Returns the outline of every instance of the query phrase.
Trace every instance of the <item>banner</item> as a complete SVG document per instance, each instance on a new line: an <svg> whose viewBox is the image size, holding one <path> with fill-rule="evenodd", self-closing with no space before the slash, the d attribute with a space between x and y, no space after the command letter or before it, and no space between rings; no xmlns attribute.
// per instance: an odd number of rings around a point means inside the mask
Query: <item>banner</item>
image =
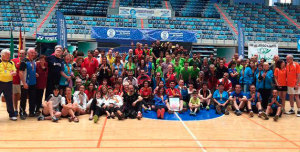
<svg viewBox="0 0 300 152"><path fill-rule="evenodd" d="M67 46L67 29L65 20L64 16L60 11L56 11L57 27L57 44L63 46L61 47L66 48Z"/></svg>
<svg viewBox="0 0 300 152"><path fill-rule="evenodd" d="M260 60L262 58L266 59L267 62L272 62L273 60L274 55L278 55L278 44L259 43L249 43L248 46L248 58L250 58L255 55L258 55L258 60Z"/></svg>
<svg viewBox="0 0 300 152"><path fill-rule="evenodd" d="M146 29L142 29L122 28L118 28L98 27L92 27L92 36L90 37L97 39L105 39L126 40L139 40L152 41L159 40L163 41L184 42L197 42L197 40L196 33L191 31L175 30L162 30Z"/></svg>
<svg viewBox="0 0 300 152"><path fill-rule="evenodd" d="M124 7L119 7L119 15L126 16L135 16L137 18L143 18L145 19L149 17L171 17L171 10L167 9L154 9L140 8Z"/></svg>
<svg viewBox="0 0 300 152"><path fill-rule="evenodd" d="M44 35L36 34L36 42L45 43L57 43L57 35L53 35L49 36L48 34L48 36Z"/></svg>
<svg viewBox="0 0 300 152"><path fill-rule="evenodd" d="M238 53L240 58L244 58L244 46L245 42L244 35L242 28L242 25L240 21L238 21Z"/></svg>
<svg viewBox="0 0 300 152"><path fill-rule="evenodd" d="M297 42L298 48L298 52L300 52L300 37L299 37Z"/></svg>

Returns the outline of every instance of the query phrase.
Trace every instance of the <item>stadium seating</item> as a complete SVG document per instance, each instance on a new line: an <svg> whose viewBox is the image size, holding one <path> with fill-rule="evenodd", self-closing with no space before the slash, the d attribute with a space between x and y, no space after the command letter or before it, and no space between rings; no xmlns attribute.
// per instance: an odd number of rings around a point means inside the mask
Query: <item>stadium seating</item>
<svg viewBox="0 0 300 152"><path fill-rule="evenodd" d="M10 31L12 27L13 31L19 31L22 26L21 30L24 31L29 32L30 28L34 28L37 21L43 13L48 5L50 4L51 0L1 0L0 3L1 10L0 17L0 31Z"/></svg>
<svg viewBox="0 0 300 152"><path fill-rule="evenodd" d="M261 4L255 4L242 3L232 6L228 4L222 4L229 16L233 19L235 24L240 21L244 30L245 37L250 41L262 41L285 42L297 42L297 37L300 33L300 31L296 29L295 25L289 25L287 19L282 16L275 11L272 7L260 5Z"/></svg>
<svg viewBox="0 0 300 152"><path fill-rule="evenodd" d="M200 39L207 39L228 40L234 40L235 38L232 33L229 29L224 23L225 22L221 19L216 19L212 18L212 19L205 18L199 19L201 18L185 18L181 17L171 18L155 17L151 17L153 18L148 19L148 27L151 28L167 29L188 30L192 30L197 32L197 38Z"/></svg>
<svg viewBox="0 0 300 152"><path fill-rule="evenodd" d="M300 7L298 6L284 4L276 3L274 4L280 7L284 9L283 10L289 14L294 19L299 23L300 23Z"/></svg>
<svg viewBox="0 0 300 152"><path fill-rule="evenodd" d="M175 11L175 16L182 17L193 17L210 18L220 18L220 16L216 10L213 5L213 3L210 3L209 0L170 0L170 2L174 11Z"/></svg>
<svg viewBox="0 0 300 152"><path fill-rule="evenodd" d="M130 27L132 28L137 27L137 21L135 17L130 16L126 17L117 15L107 15L107 17L106 18L102 17L82 16L72 16L66 15L65 17L67 25L68 33L69 34L90 34L91 32L91 27L95 26L108 27ZM54 15L50 21L50 24L44 30L45 33L56 33L57 29L56 28L56 16Z"/></svg>
<svg viewBox="0 0 300 152"><path fill-rule="evenodd" d="M162 3L161 1L163 0L120 0L120 6L123 7L134 7L149 8L160 8L162 7Z"/></svg>
<svg viewBox="0 0 300 152"><path fill-rule="evenodd" d="M109 1L107 0L62 0L58 8L63 14L68 15L77 15L94 16L106 16L107 12L107 9Z"/></svg>

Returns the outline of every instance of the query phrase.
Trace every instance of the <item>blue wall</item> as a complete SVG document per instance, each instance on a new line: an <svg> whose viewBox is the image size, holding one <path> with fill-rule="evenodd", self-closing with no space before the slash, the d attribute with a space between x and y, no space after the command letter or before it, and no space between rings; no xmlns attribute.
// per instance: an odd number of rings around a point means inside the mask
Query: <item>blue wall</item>
<svg viewBox="0 0 300 152"><path fill-rule="evenodd" d="M264 4L265 1L263 0L234 0L234 3L255 3Z"/></svg>

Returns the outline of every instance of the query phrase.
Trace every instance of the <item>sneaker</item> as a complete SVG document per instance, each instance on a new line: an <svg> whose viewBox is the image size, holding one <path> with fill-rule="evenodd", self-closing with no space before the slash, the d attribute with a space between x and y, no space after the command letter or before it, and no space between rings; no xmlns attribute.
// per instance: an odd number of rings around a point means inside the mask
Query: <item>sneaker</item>
<svg viewBox="0 0 300 152"><path fill-rule="evenodd" d="M57 122L58 120L54 115L52 118L52 122Z"/></svg>
<svg viewBox="0 0 300 152"><path fill-rule="evenodd" d="M123 120L123 115L119 115L117 112L116 115L118 119L119 120Z"/></svg>
<svg viewBox="0 0 300 152"><path fill-rule="evenodd" d="M266 120L270 119L269 118L265 112L263 112L259 115Z"/></svg>
<svg viewBox="0 0 300 152"><path fill-rule="evenodd" d="M253 111L250 111L249 115L251 116L249 117L253 117L254 115Z"/></svg>
<svg viewBox="0 0 300 152"><path fill-rule="evenodd" d="M193 111L190 111L190 115L193 115Z"/></svg>
<svg viewBox="0 0 300 152"><path fill-rule="evenodd" d="M114 119L115 119L115 115L111 115L111 118Z"/></svg>
<svg viewBox="0 0 300 152"><path fill-rule="evenodd" d="M27 114L20 114L20 119L22 120L26 120L27 116Z"/></svg>
<svg viewBox="0 0 300 152"><path fill-rule="evenodd" d="M16 121L17 119L18 118L14 116L9 118L9 119L13 121Z"/></svg>
<svg viewBox="0 0 300 152"><path fill-rule="evenodd" d="M295 116L300 117L300 111L297 111L297 115Z"/></svg>
<svg viewBox="0 0 300 152"><path fill-rule="evenodd" d="M97 123L99 119L98 115L94 115L93 117L94 123Z"/></svg>
<svg viewBox="0 0 300 152"><path fill-rule="evenodd" d="M204 107L202 103L200 103L200 108L203 109Z"/></svg>
<svg viewBox="0 0 300 152"><path fill-rule="evenodd" d="M239 110L237 110L235 114L238 116L242 115L242 112Z"/></svg>
<svg viewBox="0 0 300 152"><path fill-rule="evenodd" d="M35 117L38 117L41 113L42 112L39 111L35 112Z"/></svg>
<svg viewBox="0 0 300 152"><path fill-rule="evenodd" d="M107 116L107 119L110 119L111 117L112 116Z"/></svg>
<svg viewBox="0 0 300 152"><path fill-rule="evenodd" d="M279 117L278 115L275 115L273 119L275 120L273 121L278 121Z"/></svg>
<svg viewBox="0 0 300 152"><path fill-rule="evenodd" d="M30 113L29 116L30 117L34 117L37 116L33 113Z"/></svg>
<svg viewBox="0 0 300 152"><path fill-rule="evenodd" d="M43 115L41 115L36 119L39 121L44 120L45 119Z"/></svg>
<svg viewBox="0 0 300 152"><path fill-rule="evenodd" d="M210 110L210 107L208 106L206 106L206 110Z"/></svg>
<svg viewBox="0 0 300 152"><path fill-rule="evenodd" d="M16 118L18 115L18 111L14 111Z"/></svg>
<svg viewBox="0 0 300 152"><path fill-rule="evenodd" d="M93 116L90 116L89 119L90 121L93 120Z"/></svg>
<svg viewBox="0 0 300 152"><path fill-rule="evenodd" d="M216 110L217 114L221 114L222 112L221 113L221 108L218 104L216 107Z"/></svg>
<svg viewBox="0 0 300 152"><path fill-rule="evenodd" d="M141 120L142 116L141 112L139 112L137 116L137 119L140 120Z"/></svg>
<svg viewBox="0 0 300 152"><path fill-rule="evenodd" d="M196 116L196 112L193 112L193 116Z"/></svg>
<svg viewBox="0 0 300 152"><path fill-rule="evenodd" d="M225 115L229 115L229 112L226 108L225 111L224 115L225 113Z"/></svg>
<svg viewBox="0 0 300 152"><path fill-rule="evenodd" d="M291 110L287 112L288 115L295 114L295 111L293 109L289 109Z"/></svg>
<svg viewBox="0 0 300 152"><path fill-rule="evenodd" d="M72 122L73 120L73 118L72 117L68 117L69 122Z"/></svg>

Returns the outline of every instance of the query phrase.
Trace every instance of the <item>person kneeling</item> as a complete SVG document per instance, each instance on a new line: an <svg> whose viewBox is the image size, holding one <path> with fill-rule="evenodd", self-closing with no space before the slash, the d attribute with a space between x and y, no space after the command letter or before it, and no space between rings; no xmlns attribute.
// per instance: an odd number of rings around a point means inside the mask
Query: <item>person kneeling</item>
<svg viewBox="0 0 300 152"><path fill-rule="evenodd" d="M281 115L282 111L282 102L279 96L278 97L278 92L277 90L273 90L272 95L269 99L269 103L267 107L266 114L269 115L265 118L266 120L270 119L267 117L270 116L274 116L274 121L277 121Z"/></svg>
<svg viewBox="0 0 300 152"><path fill-rule="evenodd" d="M57 122L59 119L61 115L60 108L61 101L62 97L59 93L59 87L57 86L55 86L52 94L46 99L44 103L42 103L43 107L42 113L38 118L37 117L38 121L45 120L51 120L51 118L53 122Z"/></svg>
<svg viewBox="0 0 300 152"><path fill-rule="evenodd" d="M190 115L196 116L197 110L200 110L200 103L201 105L200 100L198 97L198 95L197 91L195 91L192 93L192 97L190 99L189 103L190 111Z"/></svg>

